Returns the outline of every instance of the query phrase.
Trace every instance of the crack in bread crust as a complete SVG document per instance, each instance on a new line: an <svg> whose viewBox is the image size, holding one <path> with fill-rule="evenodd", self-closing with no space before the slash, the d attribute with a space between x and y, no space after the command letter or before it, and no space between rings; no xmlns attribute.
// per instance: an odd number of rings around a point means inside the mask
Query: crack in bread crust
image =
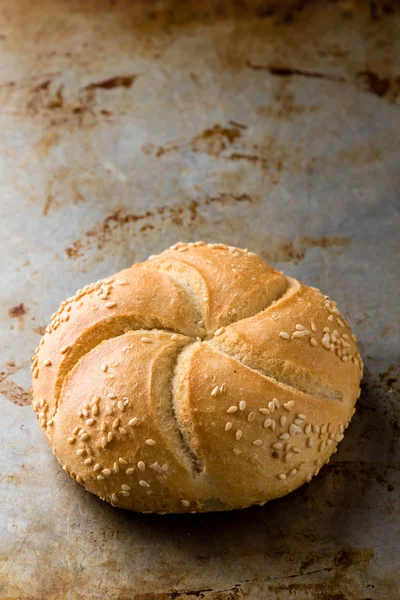
<svg viewBox="0 0 400 600"><path fill-rule="evenodd" d="M311 396L325 402L334 400L335 401L342 398L331 398L316 394L306 390L300 388L294 385L287 380L279 379L265 372L258 368L252 367L246 362L236 355L228 352L224 352L222 347L210 344L206 341L205 343L209 345L212 350L224 356L228 357L232 359L246 368L271 381L279 385L296 392L296 393L303 394L307 396Z"/></svg>

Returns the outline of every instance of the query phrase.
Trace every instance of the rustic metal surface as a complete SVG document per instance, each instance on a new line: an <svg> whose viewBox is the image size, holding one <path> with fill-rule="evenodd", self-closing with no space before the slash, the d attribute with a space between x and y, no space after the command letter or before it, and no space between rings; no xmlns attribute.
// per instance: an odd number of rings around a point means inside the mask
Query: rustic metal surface
<svg viewBox="0 0 400 600"><path fill-rule="evenodd" d="M256 599L379 600L400 598L399 465L399 305L400 13L395 3L315 2L280 15L260 2L126 2L42 0L38 3L18 0L0 3L0 115L1 323L0 598L48 600L185 599L225 600ZM47 446L28 403L30 382L29 359L51 314L61 300L86 283L138 261L176 241L199 239L247 246L288 273L323 289L337 300L354 325L367 366L357 413L335 457L313 482L285 498L260 508L226 514L177 517L142 516L118 511L89 495L62 471Z"/></svg>

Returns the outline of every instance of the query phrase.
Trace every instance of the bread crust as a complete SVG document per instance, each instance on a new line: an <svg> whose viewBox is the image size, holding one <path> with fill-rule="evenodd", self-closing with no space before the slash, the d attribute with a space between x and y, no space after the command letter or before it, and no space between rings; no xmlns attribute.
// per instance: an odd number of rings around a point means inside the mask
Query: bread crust
<svg viewBox="0 0 400 600"><path fill-rule="evenodd" d="M51 448L65 470L85 488L113 505L141 512L199 512L239 508L262 503L292 491L315 476L332 455L352 417L362 375L362 363L353 333L335 303L318 291L285 276L260 260L254 253L229 246L199 242L194 244L178 244L157 256L80 290L55 313L33 358L33 407Z"/></svg>

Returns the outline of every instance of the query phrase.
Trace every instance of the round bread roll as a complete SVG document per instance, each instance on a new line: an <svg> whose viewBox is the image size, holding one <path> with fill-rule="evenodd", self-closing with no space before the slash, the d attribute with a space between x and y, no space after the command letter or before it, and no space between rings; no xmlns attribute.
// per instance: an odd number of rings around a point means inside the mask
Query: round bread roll
<svg viewBox="0 0 400 600"><path fill-rule="evenodd" d="M78 291L76 295L61 303L33 357L33 407L50 446L65 471L90 492L118 507L146 513L197 512L242 508L280 497L310 481L335 451L354 412L362 371L362 362L351 329L334 302L315 288L305 286L264 263L255 253L229 246L199 242L189 244L179 243L159 255Z"/></svg>

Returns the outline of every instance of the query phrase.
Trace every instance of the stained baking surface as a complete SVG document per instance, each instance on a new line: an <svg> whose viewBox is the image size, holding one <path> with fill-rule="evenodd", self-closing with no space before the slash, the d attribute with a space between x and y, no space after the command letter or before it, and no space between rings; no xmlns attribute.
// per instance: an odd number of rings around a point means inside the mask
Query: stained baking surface
<svg viewBox="0 0 400 600"><path fill-rule="evenodd" d="M0 202L2 266L0 372L0 433L2 456L0 475L0 597L11 599L179 599L232 600L264 598L330 600L398 598L399 584L399 334L398 283L400 206L398 170L400 155L400 12L395 2L286 2L250 2L164 0L128 2L43 0L39 3L18 0L0 5ZM354 327L366 365L358 409L337 453L312 483L261 508L219 514L155 517L122 512L91 496L64 473L49 450L29 406L30 358L59 302L85 284L129 266L179 240L193 241L201 239L248 247L285 272L330 294Z"/></svg>

